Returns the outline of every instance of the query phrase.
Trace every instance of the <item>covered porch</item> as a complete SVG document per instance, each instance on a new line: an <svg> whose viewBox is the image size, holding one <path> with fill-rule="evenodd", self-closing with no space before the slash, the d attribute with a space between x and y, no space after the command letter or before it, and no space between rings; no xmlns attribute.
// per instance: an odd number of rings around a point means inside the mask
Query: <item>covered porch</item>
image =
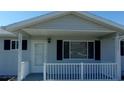
<svg viewBox="0 0 124 93"><path fill-rule="evenodd" d="M60 62L60 64L52 63L47 63L46 66L46 68L44 72L42 73L29 73L25 74L25 77L21 80L26 81L35 81L52 80L72 80L70 81L77 80L75 81L81 80L79 81L86 80L84 81L89 80L118 80L117 73L117 64L115 63L96 63L98 64L94 63L84 64L65 63L61 64ZM44 66L45 68L45 65Z"/></svg>
<svg viewBox="0 0 124 93"><path fill-rule="evenodd" d="M26 80L26 78L30 78L29 80L34 78L38 80L40 80L34 77L41 77L41 80L121 80L121 69L120 50L120 39L118 35L114 32L113 31L109 31L99 30L101 31L93 30L84 31L78 30L70 30L67 32L66 30L56 29L23 29L24 33L26 33L30 38L30 46L36 46L31 44L36 44L37 47L38 42L44 42L44 48L36 50L36 51L40 50L44 51L45 49L46 51L43 56L44 57L41 56L42 59L41 59L36 62L40 62L42 61L42 66L38 66L38 64L41 65L41 64L37 63L37 66L34 66L33 63L36 56L39 52L32 54L35 55L30 57L30 61L27 61L23 60L23 55L21 47L22 43L23 35L23 33L19 33L18 36L19 45L18 54L18 80ZM57 40L61 40L65 41L69 40L70 41L82 41L80 42L88 41L87 44L89 44L88 42L97 40L101 41L100 54L98 52L97 55L93 52L93 58L88 58L89 55L85 56L87 57L83 59L68 59L62 58L62 60L58 60L54 57L57 56L57 51L55 46L57 46L56 42ZM100 56L101 58L97 60L96 61L95 56ZM30 51L33 51L34 48L31 48ZM35 72L35 75L31 74ZM95 48L95 44L94 43L94 48ZM32 42L37 41L34 43ZM96 47L96 48L100 48L98 47ZM59 48L61 47L60 45Z"/></svg>

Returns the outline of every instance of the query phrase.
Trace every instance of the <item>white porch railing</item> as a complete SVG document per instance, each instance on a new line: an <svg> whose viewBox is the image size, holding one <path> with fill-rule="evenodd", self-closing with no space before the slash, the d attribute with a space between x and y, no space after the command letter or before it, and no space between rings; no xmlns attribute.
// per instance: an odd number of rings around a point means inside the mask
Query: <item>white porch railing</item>
<svg viewBox="0 0 124 93"><path fill-rule="evenodd" d="M117 80L117 64L115 63L45 63L44 66L44 79L47 80Z"/></svg>
<svg viewBox="0 0 124 93"><path fill-rule="evenodd" d="M22 81L29 73L29 62L25 61L24 61L22 62L21 63L21 74L20 72L21 75L20 76Z"/></svg>

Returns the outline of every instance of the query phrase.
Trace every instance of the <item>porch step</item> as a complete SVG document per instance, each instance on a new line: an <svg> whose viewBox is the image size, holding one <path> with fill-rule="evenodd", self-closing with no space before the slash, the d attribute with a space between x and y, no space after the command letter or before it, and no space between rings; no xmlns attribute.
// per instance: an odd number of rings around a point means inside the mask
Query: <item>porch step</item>
<svg viewBox="0 0 124 93"><path fill-rule="evenodd" d="M43 79L43 73L33 73L29 74L25 79L22 80L25 81L42 81Z"/></svg>

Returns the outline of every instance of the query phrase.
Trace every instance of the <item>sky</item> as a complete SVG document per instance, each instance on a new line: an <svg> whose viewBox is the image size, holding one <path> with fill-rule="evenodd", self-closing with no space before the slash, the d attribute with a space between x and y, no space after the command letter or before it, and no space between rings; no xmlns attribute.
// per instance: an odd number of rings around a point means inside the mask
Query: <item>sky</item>
<svg viewBox="0 0 124 93"><path fill-rule="evenodd" d="M6 25L21 21L23 21L23 20L31 18L42 15L49 13L48 11L20 11L22 12L18 11L0 11L0 26L6 26ZM94 12L89 12L94 14L96 14L94 15L101 16L102 17L110 20L120 24L123 25L124 25L124 11L108 11L110 12L106 11L92 11Z"/></svg>

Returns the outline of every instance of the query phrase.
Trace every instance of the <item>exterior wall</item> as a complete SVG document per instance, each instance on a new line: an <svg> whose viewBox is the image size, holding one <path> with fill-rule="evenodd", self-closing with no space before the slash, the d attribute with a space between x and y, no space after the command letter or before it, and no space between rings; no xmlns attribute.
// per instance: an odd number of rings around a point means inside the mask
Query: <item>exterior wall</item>
<svg viewBox="0 0 124 93"><path fill-rule="evenodd" d="M17 73L17 61L18 55L17 54L17 50L4 50L4 40L2 37L0 40L0 75L16 75ZM4 38L7 39L16 39L14 38Z"/></svg>
<svg viewBox="0 0 124 93"><path fill-rule="evenodd" d="M29 28L47 29L68 29L83 30L93 30L91 31L96 30L102 30L100 29L105 30L109 30L103 26L91 21L84 19L81 18L77 16L73 15L67 15L65 16L64 16L50 20L51 21L47 21L43 23L39 23L35 25L28 27Z"/></svg>
<svg viewBox="0 0 124 93"><path fill-rule="evenodd" d="M112 36L107 36L101 39L101 60L105 60L102 62L115 62L115 37L114 36L116 35L110 35Z"/></svg>
<svg viewBox="0 0 124 93"><path fill-rule="evenodd" d="M73 63L77 63L84 62L88 63L97 62L93 59L86 59L88 60L81 59L83 60L76 59L78 60L72 59L64 59L61 61L57 61L56 58L56 43L57 45L56 41L59 40L83 40L81 41L86 40L96 40L100 39L95 37L81 36L83 37L79 36L71 36L67 37L63 36L62 38L62 36L58 37L52 36L51 39L51 43L47 43L47 62L50 63L67 63L65 62ZM1 46L0 47L0 75L16 75L17 73L17 69L18 55L17 50L4 50L4 39L6 39L1 38L0 41ZM105 60L105 62L116 62L114 61L115 59L114 46L115 42L114 44L114 39L111 37L105 37L101 39L101 60ZM39 36L41 37L37 37L25 38L25 37L22 39L27 39L28 41L28 50L23 50L22 55L23 61L28 61L31 67L32 58L31 51L32 53L31 44L31 40L46 40L46 42L48 37ZM6 38L7 39L14 39L12 38Z"/></svg>
<svg viewBox="0 0 124 93"><path fill-rule="evenodd" d="M18 38L0 38L0 75L17 75L17 71L18 67L17 69L18 65L18 50L4 50L4 40L7 39L11 40L15 40ZM30 39L28 42L28 50L23 50L22 54L23 52L23 60L25 61L29 61L30 59L30 41L29 43Z"/></svg>
<svg viewBox="0 0 124 93"><path fill-rule="evenodd" d="M81 37L82 36L78 37L80 36L74 37L69 36L71 37L69 37L62 36L58 37L51 37L51 43L47 43L47 62L50 63L67 63L65 62L69 63L67 62L71 63L75 63L76 61L76 63L85 62L83 63L88 62L86 63L98 62L93 59L76 59L78 60L74 59L65 59L58 61L57 61L56 56L56 52L57 52L56 50L57 42L55 41L60 40L80 40L78 41L83 40L81 41L86 40L95 40L93 41L100 39L98 38L85 36ZM105 60L102 62L115 62L115 58L114 57L115 55L114 50L114 46L115 42L113 38L112 40L111 37L106 39L101 39L101 60ZM37 40L47 39L47 37L42 38L38 37L34 37L36 38L32 38L30 39ZM111 51L108 53L106 52Z"/></svg>
<svg viewBox="0 0 124 93"><path fill-rule="evenodd" d="M81 59L83 60L77 59L78 60L74 59L64 59L63 57L63 60L57 61L56 58L57 60L56 55L57 57L56 52L57 52L56 49L57 49L56 45L57 47L56 43L57 45L57 40L94 40L97 38L89 38L83 37L85 38L81 37L56 37L52 38L52 40L50 44L48 44L48 54L47 52L48 56L48 62L50 62L55 63L53 62L62 63L67 63L65 62L69 63L67 62L71 63L75 63L86 62L94 62L94 59L89 59L91 60L85 59L87 60Z"/></svg>

